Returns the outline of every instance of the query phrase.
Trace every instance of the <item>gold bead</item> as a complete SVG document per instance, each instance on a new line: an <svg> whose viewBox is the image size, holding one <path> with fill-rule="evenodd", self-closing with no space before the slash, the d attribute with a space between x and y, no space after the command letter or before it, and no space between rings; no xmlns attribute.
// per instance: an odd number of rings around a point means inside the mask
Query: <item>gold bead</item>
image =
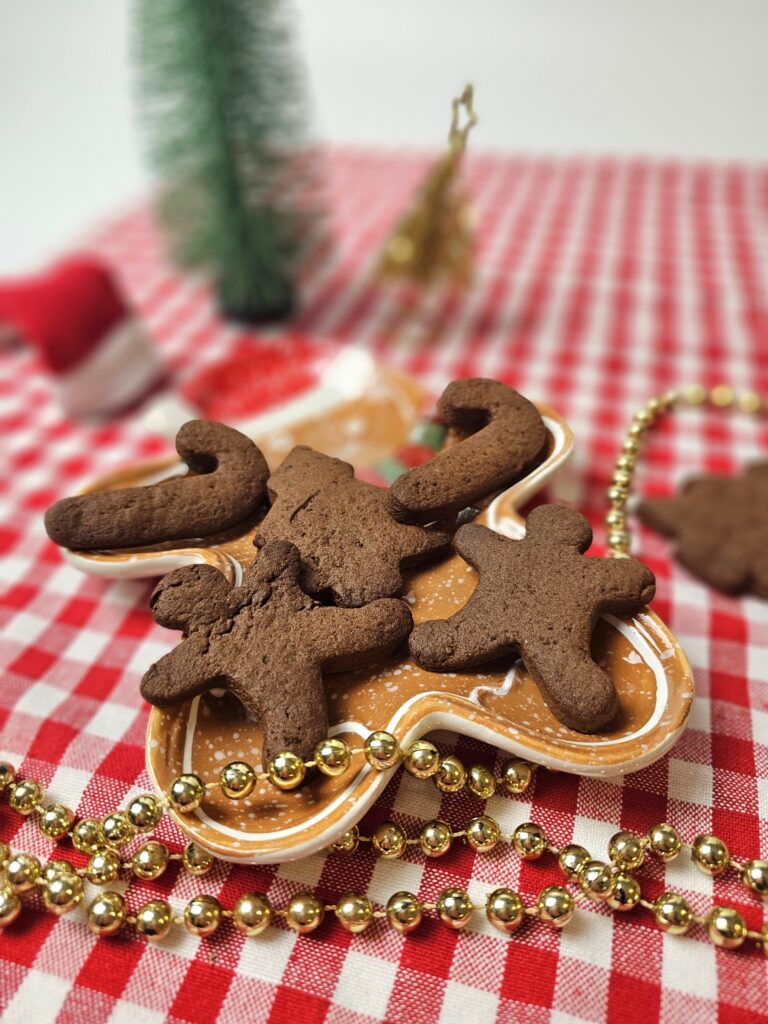
<svg viewBox="0 0 768 1024"><path fill-rule="evenodd" d="M16 771L12 764L8 761L0 760L0 792L13 785L16 780Z"/></svg>
<svg viewBox="0 0 768 1024"><path fill-rule="evenodd" d="M717 407L724 408L732 405L735 399L735 394L733 388L727 385L717 385L711 389L710 397L712 404Z"/></svg>
<svg viewBox="0 0 768 1024"><path fill-rule="evenodd" d="M640 450L641 446L637 438L635 437L627 437L622 444L622 451L627 454L632 455L637 455Z"/></svg>
<svg viewBox="0 0 768 1024"><path fill-rule="evenodd" d="M118 932L124 922L126 914L123 897L119 893L112 891L105 891L97 896L89 906L87 922L90 930L93 934L100 936L110 936Z"/></svg>
<svg viewBox="0 0 768 1024"><path fill-rule="evenodd" d="M105 847L105 840L100 822L94 819L82 819L73 827L71 836L72 842L76 849L87 854L92 854Z"/></svg>
<svg viewBox="0 0 768 1024"><path fill-rule="evenodd" d="M620 530L625 527L626 519L624 511L620 511L612 508L605 516L605 522L607 526L615 530Z"/></svg>
<svg viewBox="0 0 768 1024"><path fill-rule="evenodd" d="M261 934L269 925L272 915L272 908L268 898L264 895L256 893L246 893L239 897L233 909L233 924L244 935L253 937Z"/></svg>
<svg viewBox="0 0 768 1024"><path fill-rule="evenodd" d="M634 470L636 463L636 459L634 454L624 452L623 454L619 455L616 461L616 468L626 470L630 472Z"/></svg>
<svg viewBox="0 0 768 1024"><path fill-rule="evenodd" d="M27 892L34 888L41 874L41 865L39 859L33 855L26 853L18 853L9 860L5 868L5 878L7 884L13 892L17 894Z"/></svg>
<svg viewBox="0 0 768 1024"><path fill-rule="evenodd" d="M738 403L742 412L749 414L753 414L759 412L763 404L760 395L753 391L746 391L739 396Z"/></svg>
<svg viewBox="0 0 768 1024"><path fill-rule="evenodd" d="M522 794L528 790L533 780L534 770L531 764L521 759L514 759L506 762L503 766L501 772L502 785L507 792L514 795Z"/></svg>
<svg viewBox="0 0 768 1024"><path fill-rule="evenodd" d="M764 900L768 900L768 861L762 860L754 859L744 863L741 875L742 883L748 888L759 896Z"/></svg>
<svg viewBox="0 0 768 1024"><path fill-rule="evenodd" d="M614 878L611 866L600 861L590 860L582 869L578 877L579 885L582 891L590 898L597 901L608 900L613 890Z"/></svg>
<svg viewBox="0 0 768 1024"><path fill-rule="evenodd" d="M623 508L626 504L628 496L628 491L626 486L622 486L612 485L607 492L607 497L613 508Z"/></svg>
<svg viewBox="0 0 768 1024"><path fill-rule="evenodd" d="M135 831L125 811L115 811L102 820L102 832L107 843L112 847L120 848L127 844L133 838Z"/></svg>
<svg viewBox="0 0 768 1024"><path fill-rule="evenodd" d="M383 731L375 731L368 736L364 744L364 752L369 765L378 770L383 770L393 767L397 762L400 756L400 749L396 738L390 733Z"/></svg>
<svg viewBox="0 0 768 1024"><path fill-rule="evenodd" d="M126 813L130 823L136 831L143 833L149 832L159 824L163 814L163 807L159 800L153 794L145 794L135 797L129 804Z"/></svg>
<svg viewBox="0 0 768 1024"><path fill-rule="evenodd" d="M468 769L466 785L467 789L474 795L483 800L488 800L493 796L496 790L496 781L492 772L487 767L477 764L472 766Z"/></svg>
<svg viewBox="0 0 768 1024"><path fill-rule="evenodd" d="M515 931L523 921L525 916L524 906L519 895L509 888L498 888L488 896L486 904L486 916L490 923L500 931L509 932Z"/></svg>
<svg viewBox="0 0 768 1024"><path fill-rule="evenodd" d="M620 551L627 551L628 549L630 540L629 535L626 531L611 531L608 535L608 544L610 548Z"/></svg>
<svg viewBox="0 0 768 1024"><path fill-rule="evenodd" d="M441 921L449 927L457 930L462 928L469 922L474 908L467 892L460 888L453 887L444 890L440 893L436 902L436 911Z"/></svg>
<svg viewBox="0 0 768 1024"><path fill-rule="evenodd" d="M93 854L90 858L86 870L86 876L89 881L97 885L109 884L119 878L121 867L121 858L118 852L112 849L106 849Z"/></svg>
<svg viewBox="0 0 768 1024"><path fill-rule="evenodd" d="M625 470L618 469L614 473L612 479L613 485L620 487L628 488L632 481L632 475Z"/></svg>
<svg viewBox="0 0 768 1024"><path fill-rule="evenodd" d="M45 882L42 888L42 900L45 908L58 916L68 913L76 907L83 897L84 891L83 882L79 875L72 872L68 873L63 872L54 878Z"/></svg>
<svg viewBox="0 0 768 1024"><path fill-rule="evenodd" d="M169 801L174 810L180 813L192 813L199 807L205 795L205 786L203 782L197 775L190 773L185 773L176 778L171 785L168 795Z"/></svg>
<svg viewBox="0 0 768 1024"><path fill-rule="evenodd" d="M222 909L218 900L211 895L203 894L195 897L186 905L183 916L185 928L192 934L202 937L206 937L212 934L218 928L222 915Z"/></svg>
<svg viewBox="0 0 768 1024"><path fill-rule="evenodd" d="M762 945L762 949L764 956L768 957L768 924L766 924L762 931L760 940L759 940Z"/></svg>
<svg viewBox="0 0 768 1024"><path fill-rule="evenodd" d="M742 946L747 934L747 928L742 915L732 908L720 906L715 906L706 916L705 922L710 938L714 944L726 949L734 949Z"/></svg>
<svg viewBox="0 0 768 1024"><path fill-rule="evenodd" d="M424 855L431 858L439 857L447 853L451 846L453 837L451 826L444 821L438 819L427 823L422 829L419 835L419 846Z"/></svg>
<svg viewBox="0 0 768 1024"><path fill-rule="evenodd" d="M644 859L644 845L637 835L627 831L620 831L613 835L609 841L609 855L611 860L617 867L629 871L639 868Z"/></svg>
<svg viewBox="0 0 768 1024"><path fill-rule="evenodd" d="M2 886L0 889L0 931L7 926L13 923L18 917L22 908L22 904L17 894L8 886Z"/></svg>
<svg viewBox="0 0 768 1024"><path fill-rule="evenodd" d="M185 847L182 854L182 862L187 871L194 875L199 876L206 874L213 866L215 862L214 856L195 842L191 840Z"/></svg>
<svg viewBox="0 0 768 1024"><path fill-rule="evenodd" d="M223 767L219 775L220 787L227 798L235 800L244 799L250 795L256 785L256 773L251 765L243 761L234 761Z"/></svg>
<svg viewBox="0 0 768 1024"><path fill-rule="evenodd" d="M337 840L330 846L330 851L340 853L353 853L357 848L359 844L359 830L356 825L347 831Z"/></svg>
<svg viewBox="0 0 768 1024"><path fill-rule="evenodd" d="M167 847L162 843L154 840L150 840L137 849L133 856L131 864L132 870L135 876L143 880L152 880L158 878L167 869L169 858L169 852Z"/></svg>
<svg viewBox="0 0 768 1024"><path fill-rule="evenodd" d="M44 790L40 783L33 780L23 780L14 784L11 788L9 802L12 809L18 813L27 816L34 812L43 800Z"/></svg>
<svg viewBox="0 0 768 1024"><path fill-rule="evenodd" d="M423 913L422 905L416 896L406 891L398 891L390 897L386 909L388 919L390 924L394 929L402 934L407 934L413 931L422 921Z"/></svg>
<svg viewBox="0 0 768 1024"><path fill-rule="evenodd" d="M286 921L289 927L301 934L306 934L315 930L322 923L325 912L323 903L312 894L297 894L291 898L286 909Z"/></svg>
<svg viewBox="0 0 768 1024"><path fill-rule="evenodd" d="M584 847L577 844L570 844L563 848L558 855L558 863L561 870L566 877L572 880L576 880L581 871L591 859L591 855Z"/></svg>
<svg viewBox="0 0 768 1024"><path fill-rule="evenodd" d="M706 403L708 393L705 386L698 384L694 384L685 388L682 393L685 400L688 404L696 406Z"/></svg>
<svg viewBox="0 0 768 1024"><path fill-rule="evenodd" d="M557 928L562 928L571 920L574 910L574 902L572 896L565 888L559 885L551 885L542 890L537 899L536 906L536 913L540 920Z"/></svg>
<svg viewBox="0 0 768 1024"><path fill-rule="evenodd" d="M400 826L392 822L384 822L374 832L372 838L372 846L381 858L390 860L402 857L406 848L406 834Z"/></svg>
<svg viewBox="0 0 768 1024"><path fill-rule="evenodd" d="M320 772L328 777L335 777L344 774L349 768L351 761L351 750L345 741L335 738L328 738L316 746L313 757Z"/></svg>
<svg viewBox="0 0 768 1024"><path fill-rule="evenodd" d="M663 411L665 411L675 405L680 400L680 393L675 389L668 389L659 399Z"/></svg>
<svg viewBox="0 0 768 1024"><path fill-rule="evenodd" d="M641 897L641 890L639 884L634 877L628 874L621 873L613 878L613 889L607 900L608 905L613 909L619 911L628 911L633 909L638 903Z"/></svg>
<svg viewBox="0 0 768 1024"><path fill-rule="evenodd" d="M651 828L647 835L649 849L664 861L670 861L674 859L680 854L682 847L682 842L677 830L667 823L659 823Z"/></svg>
<svg viewBox="0 0 768 1024"><path fill-rule="evenodd" d="M440 755L438 750L431 742L424 740L418 740L409 747L404 757L404 766L407 772L417 778L422 779L432 777L438 770L440 762Z"/></svg>
<svg viewBox="0 0 768 1024"><path fill-rule="evenodd" d="M667 891L659 895L653 903L653 911L657 925L664 931L674 934L683 934L688 930L693 919L693 913L686 899L678 893Z"/></svg>
<svg viewBox="0 0 768 1024"><path fill-rule="evenodd" d="M166 900L156 899L149 901L140 907L136 915L136 930L147 939L154 942L163 940L168 934L173 924L173 910Z"/></svg>
<svg viewBox="0 0 768 1024"><path fill-rule="evenodd" d="M56 840L61 838L67 834L74 820L74 811L61 804L54 804L45 808L39 818L39 829L48 838Z"/></svg>
<svg viewBox="0 0 768 1024"><path fill-rule="evenodd" d="M475 850L482 853L488 852L494 848L500 840L501 834L500 828L497 822L489 816L483 815L473 818L468 824L466 830L466 838L469 845Z"/></svg>
<svg viewBox="0 0 768 1024"><path fill-rule="evenodd" d="M335 914L342 926L348 931L354 934L364 931L373 921L373 908L369 899L365 896L353 893L348 893L340 898L336 905Z"/></svg>
<svg viewBox="0 0 768 1024"><path fill-rule="evenodd" d="M277 754L270 761L267 767L267 772L271 783L281 790L288 791L297 788L304 780L306 773L306 767L303 761L294 753L286 751Z"/></svg>
<svg viewBox="0 0 768 1024"><path fill-rule="evenodd" d="M62 859L55 859L47 862L43 868L41 877L45 880L50 880L62 873L76 873L76 870L71 863Z"/></svg>
<svg viewBox="0 0 768 1024"><path fill-rule="evenodd" d="M11 855L10 848L7 843L0 841L0 869L10 859Z"/></svg>
<svg viewBox="0 0 768 1024"><path fill-rule="evenodd" d="M516 828L512 836L512 843L516 853L524 860L534 860L540 858L546 848L547 842L543 829L535 823L529 822L520 825Z"/></svg>
<svg viewBox="0 0 768 1024"><path fill-rule="evenodd" d="M654 417L652 411L647 408L647 406L639 410L635 413L633 420L637 423L647 427L652 423Z"/></svg>
<svg viewBox="0 0 768 1024"><path fill-rule="evenodd" d="M460 791L466 783L467 775L466 770L462 762L454 754L441 759L437 772L434 776L435 785L441 792L452 793Z"/></svg>
<svg viewBox="0 0 768 1024"><path fill-rule="evenodd" d="M706 834L695 837L692 846L692 860L703 873L712 876L719 876L727 869L729 862L729 853L727 847L723 841L713 835Z"/></svg>

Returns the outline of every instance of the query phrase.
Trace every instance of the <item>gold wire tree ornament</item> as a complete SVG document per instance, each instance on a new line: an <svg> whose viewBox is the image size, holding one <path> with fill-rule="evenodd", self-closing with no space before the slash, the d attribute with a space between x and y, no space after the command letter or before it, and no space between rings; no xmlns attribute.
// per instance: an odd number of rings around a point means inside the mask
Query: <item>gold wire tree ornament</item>
<svg viewBox="0 0 768 1024"><path fill-rule="evenodd" d="M471 211L460 178L460 167L470 131L478 121L473 105L473 87L467 84L461 96L452 100L452 115L448 138L448 149L430 171L410 207L385 245L377 263L375 273L378 280L410 282L425 289L441 282L465 289L471 284L474 270L474 249Z"/></svg>

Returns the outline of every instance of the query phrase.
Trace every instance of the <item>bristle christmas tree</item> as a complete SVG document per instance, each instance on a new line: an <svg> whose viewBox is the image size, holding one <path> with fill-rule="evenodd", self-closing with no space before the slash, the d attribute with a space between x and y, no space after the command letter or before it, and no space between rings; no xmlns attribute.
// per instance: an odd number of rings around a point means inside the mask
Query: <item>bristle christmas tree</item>
<svg viewBox="0 0 768 1024"><path fill-rule="evenodd" d="M150 158L159 177L158 209L174 256L183 266L200 268L210 275L224 314L251 322L264 322L285 317L294 305L296 266L318 238L320 223L315 157L304 139L304 110L301 76L290 51L290 34L285 3L277 0L142 0L137 5L136 36L140 99Z"/></svg>

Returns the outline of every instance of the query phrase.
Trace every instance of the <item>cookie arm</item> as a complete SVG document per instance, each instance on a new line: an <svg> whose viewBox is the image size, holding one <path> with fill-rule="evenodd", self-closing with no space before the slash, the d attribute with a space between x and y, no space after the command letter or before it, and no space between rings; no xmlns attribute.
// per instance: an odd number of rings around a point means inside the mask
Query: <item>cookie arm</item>
<svg viewBox="0 0 768 1024"><path fill-rule="evenodd" d="M431 671L451 671L469 668L510 652L514 649L502 635L492 639L483 624L487 619L473 610L471 597L468 605L453 616L445 620L432 620L422 623L415 628L409 639L410 654L420 666Z"/></svg>
<svg viewBox="0 0 768 1024"><path fill-rule="evenodd" d="M145 700L156 706L167 706L185 701L217 685L217 674L210 660L207 638L195 635L186 639L147 670L141 682L141 693Z"/></svg>
<svg viewBox="0 0 768 1024"><path fill-rule="evenodd" d="M307 641L325 670L331 672L345 671L360 667L369 661L384 657L396 649L406 637L412 626L412 617L407 605L403 601L395 599L381 599L359 608L345 608L329 607L317 608L308 613Z"/></svg>
<svg viewBox="0 0 768 1024"><path fill-rule="evenodd" d="M633 558L622 559L604 558L586 558L584 562L591 585L589 589L597 605L598 614L607 611L612 611L617 613L638 611L652 600L655 594L655 578L651 570L641 562Z"/></svg>

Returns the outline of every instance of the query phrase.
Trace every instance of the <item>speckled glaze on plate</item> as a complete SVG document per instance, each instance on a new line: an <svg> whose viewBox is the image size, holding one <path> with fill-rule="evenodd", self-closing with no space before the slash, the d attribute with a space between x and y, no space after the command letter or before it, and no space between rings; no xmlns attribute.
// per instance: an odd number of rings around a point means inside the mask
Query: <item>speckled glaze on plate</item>
<svg viewBox="0 0 768 1024"><path fill-rule="evenodd" d="M693 681L687 659L670 632L653 612L646 608L634 617L601 619L593 638L594 656L609 669L620 696L621 711L610 731L588 736L567 729L555 719L521 664L495 663L468 673L430 673L419 668L403 653L369 669L329 677L326 688L331 735L343 737L357 747L372 729L388 729L404 746L434 730L447 729L474 737L553 769L593 776L609 776L636 770L656 760L674 743L684 727L693 697ZM387 783L391 773L373 771L359 754L349 772L339 779L313 778L297 791L283 793L264 783L245 801L229 801L216 790L195 814L175 817L184 832L222 859L252 863L282 861L306 856L325 847L360 819ZM193 770L210 781L229 760L243 759L260 766L260 733L233 698L209 694L177 707L151 711L147 744L148 769L157 787L165 791L178 773ZM530 475L497 497L476 519L511 537L524 534L524 520L517 511L571 455L573 437L566 423L549 408L539 405L550 435L549 456ZM452 614L465 603L475 586L474 573L460 557L453 555L433 565L410 572L404 589L416 622ZM218 552L201 550L204 560L219 564ZM227 549L236 560L242 551Z"/></svg>

